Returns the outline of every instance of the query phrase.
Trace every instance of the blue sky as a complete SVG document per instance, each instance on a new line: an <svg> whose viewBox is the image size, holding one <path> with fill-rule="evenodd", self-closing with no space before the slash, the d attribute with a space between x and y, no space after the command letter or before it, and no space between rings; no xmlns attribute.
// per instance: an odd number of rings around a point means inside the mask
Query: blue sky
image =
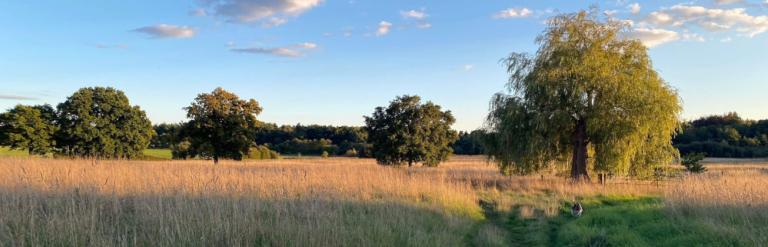
<svg viewBox="0 0 768 247"><path fill-rule="evenodd" d="M376 106L385 105L397 95L417 94L452 111L457 119L455 129L470 130L482 126L491 95L503 90L507 75L498 61L511 52L535 52L534 38L543 30L545 18L559 13L576 11L596 5L613 17L632 23L633 36L648 44L656 68L669 83L678 89L684 104L684 119L735 111L748 118L768 118L764 95L768 92L768 33L768 0L657 1L520 1L484 0L480 1L360 0L226 0L151 1L140 0L64 1L0 1L0 105L0 109L7 109L17 104L57 104L79 88L89 86L110 86L123 90L134 104L141 106L153 122L177 122L185 119L183 109L198 93L210 91L220 86L245 98L255 98L265 107L260 120L282 124L308 124L363 125L363 115L369 115Z"/></svg>

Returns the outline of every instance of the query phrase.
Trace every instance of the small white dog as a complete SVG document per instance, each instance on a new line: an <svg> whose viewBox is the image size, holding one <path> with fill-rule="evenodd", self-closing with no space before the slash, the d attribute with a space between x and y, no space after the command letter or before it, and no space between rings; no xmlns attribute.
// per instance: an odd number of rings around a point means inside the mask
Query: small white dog
<svg viewBox="0 0 768 247"><path fill-rule="evenodd" d="M579 202L575 202L571 209L572 209L572 215L576 217L580 217L583 212L583 208L581 204Z"/></svg>

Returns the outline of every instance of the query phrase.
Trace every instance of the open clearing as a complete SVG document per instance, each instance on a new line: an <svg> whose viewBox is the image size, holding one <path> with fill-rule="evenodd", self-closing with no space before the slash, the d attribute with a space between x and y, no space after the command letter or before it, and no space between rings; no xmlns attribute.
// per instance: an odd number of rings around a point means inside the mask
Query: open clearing
<svg viewBox="0 0 768 247"><path fill-rule="evenodd" d="M61 160L21 157L0 157L0 244L11 246L28 245L103 246L108 245L201 246L513 246L761 246L768 242L768 166L761 164L720 165L703 175L659 181L612 180L608 185L573 185L556 176L503 177L480 157L455 157L438 168L396 168L377 166L373 160L344 158L318 159L296 159L235 162L225 161L216 167L208 161L119 161ZM569 209L572 200L580 200L585 205L585 214L579 218L571 217Z"/></svg>

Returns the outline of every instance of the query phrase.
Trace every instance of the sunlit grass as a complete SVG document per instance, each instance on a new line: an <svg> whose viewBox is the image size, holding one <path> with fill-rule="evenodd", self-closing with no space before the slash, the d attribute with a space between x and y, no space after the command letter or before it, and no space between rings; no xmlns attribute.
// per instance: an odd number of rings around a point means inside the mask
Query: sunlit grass
<svg viewBox="0 0 768 247"><path fill-rule="evenodd" d="M746 172L740 164L736 170L723 166L704 175L660 181L612 180L607 185L570 183L566 179L550 175L503 177L480 157L456 157L438 168L395 168L376 165L373 160L350 158L259 160L241 162L223 161L219 166L205 160L169 161L60 160L29 157L6 158L0 158L0 242L10 245L72 245L233 246L250 245L293 246L590 246L752 246L765 241L768 234L766 216L768 172L758 164ZM582 202L586 210L581 218L573 218L568 210L573 200Z"/></svg>

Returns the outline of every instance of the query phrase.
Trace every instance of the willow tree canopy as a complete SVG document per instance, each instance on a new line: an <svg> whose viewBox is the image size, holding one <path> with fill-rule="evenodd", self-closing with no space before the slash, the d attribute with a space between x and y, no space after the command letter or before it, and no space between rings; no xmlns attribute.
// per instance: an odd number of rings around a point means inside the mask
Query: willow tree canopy
<svg viewBox="0 0 768 247"><path fill-rule="evenodd" d="M595 14L582 11L578 13L559 15L548 20L548 27L536 40L540 46L535 56L515 52L505 60L510 76L507 86L508 92L496 94L491 101L491 110L487 118L489 156L497 162L503 172L525 174L536 172L560 160L571 159L571 176L575 179L589 179L588 172L590 166L595 170L624 175L639 175L672 161L679 154L671 144L671 138L678 131L681 106L677 93L654 70L645 46L638 41L627 38L628 27L621 22L601 19Z"/></svg>

